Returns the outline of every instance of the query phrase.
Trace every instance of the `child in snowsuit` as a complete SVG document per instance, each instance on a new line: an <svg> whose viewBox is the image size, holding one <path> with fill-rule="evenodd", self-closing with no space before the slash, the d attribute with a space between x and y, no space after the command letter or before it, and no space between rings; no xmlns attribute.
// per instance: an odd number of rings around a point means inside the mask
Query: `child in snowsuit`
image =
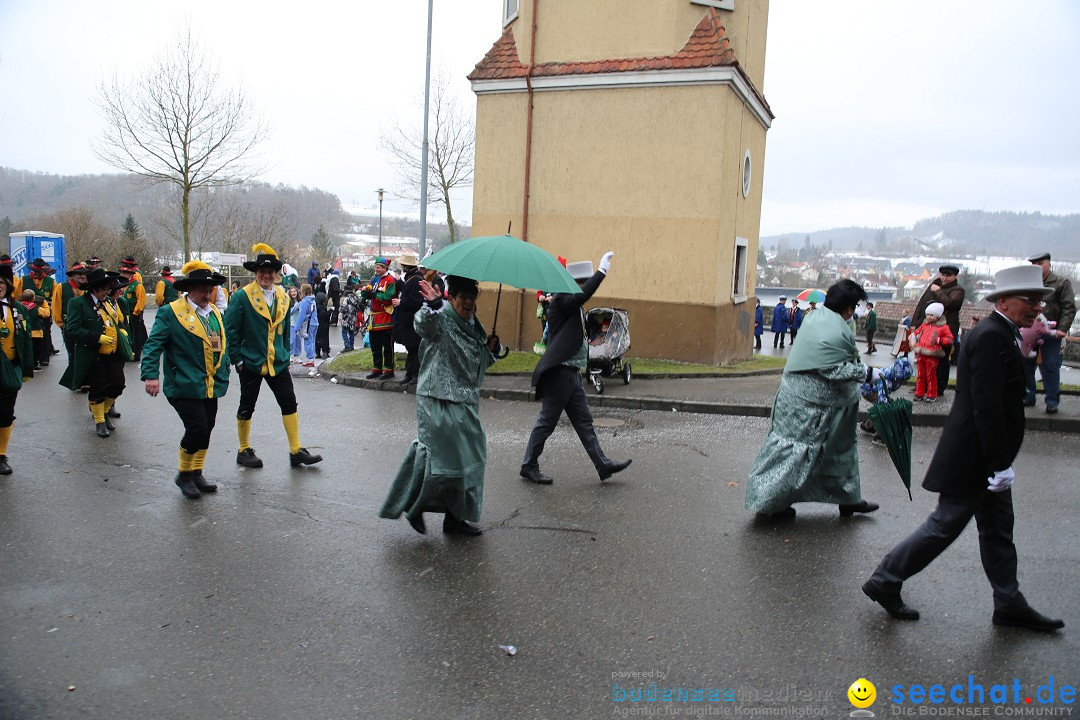
<svg viewBox="0 0 1080 720"><path fill-rule="evenodd" d="M941 303L931 303L926 307L924 323L916 331L917 338L914 351L918 358L918 373L914 398L932 403L939 396L936 374L939 362L947 356L947 348L953 344L954 337L943 316L944 308Z"/></svg>

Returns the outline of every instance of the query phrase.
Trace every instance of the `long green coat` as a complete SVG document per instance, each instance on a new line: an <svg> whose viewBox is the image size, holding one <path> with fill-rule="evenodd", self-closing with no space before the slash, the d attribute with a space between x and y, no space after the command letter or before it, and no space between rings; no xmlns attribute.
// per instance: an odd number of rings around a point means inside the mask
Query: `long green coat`
<svg viewBox="0 0 1080 720"><path fill-rule="evenodd" d="M16 357L12 362L16 370L21 373L22 378L32 378L34 374L34 358L32 340L29 325L29 314L21 303L13 299L10 307L15 313L15 349Z"/></svg>
<svg viewBox="0 0 1080 720"><path fill-rule="evenodd" d="M486 455L486 437L479 415L479 388L487 369L494 360L486 345L487 333L476 319L466 323L447 302L438 313L425 304L414 318L414 328L421 338L419 378L417 388L418 433L400 466L380 513L381 517L393 519L404 513L411 519L424 512L449 512L459 520L478 521L481 513Z"/></svg>
<svg viewBox="0 0 1080 720"><path fill-rule="evenodd" d="M290 337L289 300L285 291L279 286L275 286L275 299L272 308L268 308L261 287L254 281L232 295L224 316L231 363L236 364L242 360L247 370L257 371L264 375L274 376L288 371L290 361L289 342Z"/></svg>
<svg viewBox="0 0 1080 720"><path fill-rule="evenodd" d="M105 333L105 326L95 307L93 296L88 292L70 301L65 311L65 333L72 341L74 348L72 361L58 383L72 390L76 390L86 384L85 379L97 356L100 345L100 336ZM122 324L116 329L127 331L126 325ZM121 348L118 342L118 353Z"/></svg>
<svg viewBox="0 0 1080 720"><path fill-rule="evenodd" d="M221 337L221 352L213 351L201 320L185 297L159 308L155 321L142 352L140 379L144 381L159 378L160 358L164 355L164 375L161 388L167 398L188 399L210 399L225 396L228 387L229 377L228 343L223 331L224 319L216 307L210 303L211 315L207 318L210 325Z"/></svg>

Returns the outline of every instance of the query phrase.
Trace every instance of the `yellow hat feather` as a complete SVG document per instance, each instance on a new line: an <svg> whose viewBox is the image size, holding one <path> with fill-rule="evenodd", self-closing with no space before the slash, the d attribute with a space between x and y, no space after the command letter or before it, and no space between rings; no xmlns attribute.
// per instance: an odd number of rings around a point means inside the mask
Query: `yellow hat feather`
<svg viewBox="0 0 1080 720"><path fill-rule="evenodd" d="M212 268L207 264L199 260L192 260L184 264L181 270L181 274L188 275L195 270L204 270L213 272Z"/></svg>
<svg viewBox="0 0 1080 720"><path fill-rule="evenodd" d="M269 245L262 243L257 243L252 248L252 252L256 255L270 255L277 259L278 257L277 253Z"/></svg>

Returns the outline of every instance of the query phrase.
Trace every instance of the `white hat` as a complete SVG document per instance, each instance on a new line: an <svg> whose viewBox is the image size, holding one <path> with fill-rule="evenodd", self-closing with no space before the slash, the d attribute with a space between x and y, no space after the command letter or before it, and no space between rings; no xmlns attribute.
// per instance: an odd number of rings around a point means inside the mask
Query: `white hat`
<svg viewBox="0 0 1080 720"><path fill-rule="evenodd" d="M944 313L944 308L943 303L935 302L928 305L925 310L925 315L933 315L940 318Z"/></svg>
<svg viewBox="0 0 1080 720"><path fill-rule="evenodd" d="M580 261L566 264L566 269L574 280L586 280L592 277L594 273L593 265L592 261Z"/></svg>
<svg viewBox="0 0 1080 720"><path fill-rule="evenodd" d="M993 301L1002 296L1024 294L1042 294L1044 298L1053 294L1053 288L1046 288L1043 283L1042 268L1037 265L1026 265L1003 269L995 274L995 290L985 296L984 300Z"/></svg>

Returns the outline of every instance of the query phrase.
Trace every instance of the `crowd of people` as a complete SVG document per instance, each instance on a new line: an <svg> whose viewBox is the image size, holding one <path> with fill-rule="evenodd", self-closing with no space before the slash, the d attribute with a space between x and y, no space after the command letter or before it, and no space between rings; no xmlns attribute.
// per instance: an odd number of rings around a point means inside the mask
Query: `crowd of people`
<svg viewBox="0 0 1080 720"><path fill-rule="evenodd" d="M426 533L425 513L442 513L444 533L478 537L487 455L486 438L479 411L479 389L488 367L504 352L497 338L476 319L477 281L426 271L414 254L398 258L402 276L391 274L388 258L377 258L372 281L338 283L332 270L323 278L314 263L303 283L267 244L256 244L245 266L255 280L226 292L226 278L201 261L188 261L177 278L165 266L153 293L159 307L149 334L142 321L147 295L135 258L124 258L117 273L103 269L98 259L72 265L66 283L53 282L46 263L35 259L24 278L14 279L10 258L0 258L0 342L6 362L0 362L0 474L12 473L7 454L19 390L60 351L51 347L50 324L60 327L69 362L59 383L85 393L96 435L107 439L116 429L117 401L125 389L125 362L136 362L147 394L164 394L183 424L175 483L186 498L195 499L218 488L203 472L219 405L234 372L241 391L236 413L237 465L252 469L264 467L250 441L253 414L264 382L278 403L293 468L321 462L301 444L297 403L289 367L293 356L328 354L329 290L347 353L364 327L372 349L371 380L394 377L394 341L408 349L404 382L416 382L417 435L405 454L379 515L405 518L418 533ZM966 335L957 356L956 397L923 485L940 496L936 511L909 537L887 554L862 590L893 617L911 620L919 615L900 598L902 583L922 570L956 539L973 517L978 524L983 563L994 594L993 623L1049 631L1064 625L1033 610L1017 586L1011 490L1017 476L1012 467L1024 435L1024 405L1033 404L1031 350L1041 346L1047 412L1055 412L1059 401L1055 372L1046 364L1060 361L1060 343L1075 314L1071 284L1050 272L1049 255L1041 253L1026 266L999 271L990 314ZM877 382L882 372L862 362L851 320L867 292L857 283L842 279L806 312L782 298L773 314L774 345L789 332L792 346L774 402L770 428L748 477L745 506L767 522L795 518L797 502L834 504L843 518L880 509L861 495L856 434L860 384ZM608 252L594 271L591 261L565 265L580 291L545 294L548 342L531 378L541 407L519 467L522 479L544 486L554 482L538 465L545 443L565 412L602 482L627 468L632 460L611 461L601 449L581 379L588 357L583 308L610 271L615 252ZM912 349L920 362L915 397L932 401L945 390L939 369L953 349L963 291L956 283L957 267L945 265L914 312ZM872 353L875 323L868 327L867 353ZM763 323L759 303L755 334L760 337Z"/></svg>

